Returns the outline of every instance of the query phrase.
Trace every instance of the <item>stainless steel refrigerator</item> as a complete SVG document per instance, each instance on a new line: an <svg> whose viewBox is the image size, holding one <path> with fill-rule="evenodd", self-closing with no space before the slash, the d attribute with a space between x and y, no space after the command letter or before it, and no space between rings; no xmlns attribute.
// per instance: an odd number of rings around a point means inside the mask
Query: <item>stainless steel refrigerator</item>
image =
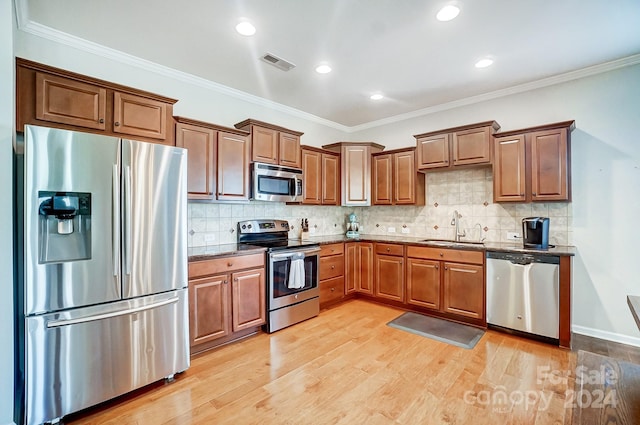
<svg viewBox="0 0 640 425"><path fill-rule="evenodd" d="M61 417L186 370L189 366L186 219L186 153L184 149L105 136L26 125L22 154L18 144L16 157L17 309L16 331L18 343L16 391L18 423L32 424L57 421Z"/></svg>

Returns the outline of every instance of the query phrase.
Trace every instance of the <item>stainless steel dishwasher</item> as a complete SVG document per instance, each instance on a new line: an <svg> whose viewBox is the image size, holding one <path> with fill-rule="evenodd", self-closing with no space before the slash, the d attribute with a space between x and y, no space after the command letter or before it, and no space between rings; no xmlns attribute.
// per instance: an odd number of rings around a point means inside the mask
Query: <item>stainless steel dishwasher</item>
<svg viewBox="0 0 640 425"><path fill-rule="evenodd" d="M503 328L507 330L513 330L556 340L559 338L559 257L554 256L524 253L509 253L488 251L486 255L487 317L487 323L493 327Z"/></svg>

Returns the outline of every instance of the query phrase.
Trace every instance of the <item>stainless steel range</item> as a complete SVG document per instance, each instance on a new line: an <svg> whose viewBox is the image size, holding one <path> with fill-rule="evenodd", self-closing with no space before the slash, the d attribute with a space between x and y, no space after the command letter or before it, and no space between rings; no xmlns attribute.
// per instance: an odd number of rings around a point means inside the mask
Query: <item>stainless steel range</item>
<svg viewBox="0 0 640 425"><path fill-rule="evenodd" d="M267 281L267 307L268 315L265 329L269 334L276 331L318 315L319 311L319 291L318 282L320 244L307 241L288 239L288 233L290 229L288 222L283 220L250 220L238 222L238 243L266 247Z"/></svg>

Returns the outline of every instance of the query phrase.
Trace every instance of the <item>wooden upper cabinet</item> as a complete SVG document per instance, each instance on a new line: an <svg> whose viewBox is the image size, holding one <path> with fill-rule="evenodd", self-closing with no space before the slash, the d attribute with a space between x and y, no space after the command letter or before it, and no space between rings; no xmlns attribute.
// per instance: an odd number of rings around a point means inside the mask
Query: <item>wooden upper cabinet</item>
<svg viewBox="0 0 640 425"><path fill-rule="evenodd" d="M166 138L166 120L167 114L166 107L166 103L161 102L151 99L126 93L114 92L114 119L112 132L120 134L153 138L162 140Z"/></svg>
<svg viewBox="0 0 640 425"><path fill-rule="evenodd" d="M495 157L493 167L493 172L494 202L500 202L511 201L524 202L526 198L526 187L525 183L526 179L525 162L525 139L524 135L513 135L515 136L495 137Z"/></svg>
<svg viewBox="0 0 640 425"><path fill-rule="evenodd" d="M494 190L494 202L571 201L570 134L575 127L575 121L562 122L496 134L495 139L495 158L493 170Z"/></svg>
<svg viewBox="0 0 640 425"><path fill-rule="evenodd" d="M325 153L321 153L322 168L322 204L327 205L340 205L340 156L335 154Z"/></svg>
<svg viewBox="0 0 640 425"><path fill-rule="evenodd" d="M371 205L371 154L382 151L385 147L376 143L366 142L340 142L323 146L324 149L340 154L341 205L346 206L366 206Z"/></svg>
<svg viewBox="0 0 640 425"><path fill-rule="evenodd" d="M132 137L139 140L170 145L175 145L173 126L173 105L176 100L124 86L78 74L16 57L16 127L20 132L28 124L82 131L119 137Z"/></svg>
<svg viewBox="0 0 640 425"><path fill-rule="evenodd" d="M274 130L257 126L251 126L250 128L252 141L252 148L251 161L256 162L260 162L278 165L278 132Z"/></svg>
<svg viewBox="0 0 640 425"><path fill-rule="evenodd" d="M175 117L176 124L175 137L177 146L185 148L189 151L188 157L187 188L189 199L249 200L249 142L247 133L239 130L182 117Z"/></svg>
<svg viewBox="0 0 640 425"><path fill-rule="evenodd" d="M186 123L176 122L176 146L188 149L187 190L189 199L215 199L215 156L217 132L211 128L203 127Z"/></svg>
<svg viewBox="0 0 640 425"><path fill-rule="evenodd" d="M377 153L372 156L372 196L374 205L424 205L425 199L425 175L416 170L415 148L409 148Z"/></svg>
<svg viewBox="0 0 640 425"><path fill-rule="evenodd" d="M380 154L372 156L372 203L375 205L393 205L393 174L392 169L393 154Z"/></svg>
<svg viewBox="0 0 640 425"><path fill-rule="evenodd" d="M313 147L307 146L303 146L301 150L303 177L303 204L320 205L339 205L340 200L339 195L340 191L339 186L340 179L339 174L339 155Z"/></svg>
<svg viewBox="0 0 640 425"><path fill-rule="evenodd" d="M317 151L303 148L301 152L302 159L303 181L303 195L302 204L322 204L322 153Z"/></svg>
<svg viewBox="0 0 640 425"><path fill-rule="evenodd" d="M533 201L544 201L569 200L570 184L569 174L570 170L570 162L568 158L568 145L567 141L568 133L565 129L553 129L551 130L534 132L529 135L531 146L531 195Z"/></svg>
<svg viewBox="0 0 640 425"><path fill-rule="evenodd" d="M279 164L285 166L296 168L301 168L301 163L300 138L298 135L281 132L279 134Z"/></svg>
<svg viewBox="0 0 640 425"><path fill-rule="evenodd" d="M415 135L416 141L417 159L418 169L447 168L474 165L490 165L493 159L492 150L492 134L501 127L494 121L484 122Z"/></svg>
<svg viewBox="0 0 640 425"><path fill-rule="evenodd" d="M98 86L43 73L35 72L36 82L36 118L40 120L100 130L105 130L105 121L107 98L107 89Z"/></svg>
<svg viewBox="0 0 640 425"><path fill-rule="evenodd" d="M418 166L420 169L449 167L449 134L439 134L434 136L422 137L417 137Z"/></svg>
<svg viewBox="0 0 640 425"><path fill-rule="evenodd" d="M452 157L453 165L482 164L487 164L491 163L492 134L496 128L491 126L484 126L482 127L457 131L452 134Z"/></svg>
<svg viewBox="0 0 640 425"><path fill-rule="evenodd" d="M217 196L218 200L249 200L249 142L248 137L225 132L218 132L218 138L217 161Z"/></svg>
<svg viewBox="0 0 640 425"><path fill-rule="evenodd" d="M300 139L303 133L291 130L272 124L252 119L249 119L235 124L235 128L244 130L250 133L251 143L251 161L291 167L296 168L301 168L302 164L301 156Z"/></svg>

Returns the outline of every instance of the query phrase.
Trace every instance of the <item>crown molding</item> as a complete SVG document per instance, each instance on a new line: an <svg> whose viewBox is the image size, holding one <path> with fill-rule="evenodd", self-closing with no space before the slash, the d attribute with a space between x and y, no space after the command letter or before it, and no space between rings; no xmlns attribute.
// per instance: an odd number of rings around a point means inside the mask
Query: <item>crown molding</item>
<svg viewBox="0 0 640 425"><path fill-rule="evenodd" d="M19 30L90 53L145 70L170 78L200 87L260 106L275 110L347 133L353 133L414 118L473 104L547 87L599 74L640 63L640 53L631 56L515 86L428 107L353 126L348 126L239 90L149 61L72 35L40 24L30 20L27 0L15 0L16 15Z"/></svg>
<svg viewBox="0 0 640 425"><path fill-rule="evenodd" d="M439 112L482 102L551 86L599 74L625 67L640 64L640 54L636 54L631 56L581 69L526 83L519 85L445 103L374 121L350 127L350 132L355 132L373 128Z"/></svg>

